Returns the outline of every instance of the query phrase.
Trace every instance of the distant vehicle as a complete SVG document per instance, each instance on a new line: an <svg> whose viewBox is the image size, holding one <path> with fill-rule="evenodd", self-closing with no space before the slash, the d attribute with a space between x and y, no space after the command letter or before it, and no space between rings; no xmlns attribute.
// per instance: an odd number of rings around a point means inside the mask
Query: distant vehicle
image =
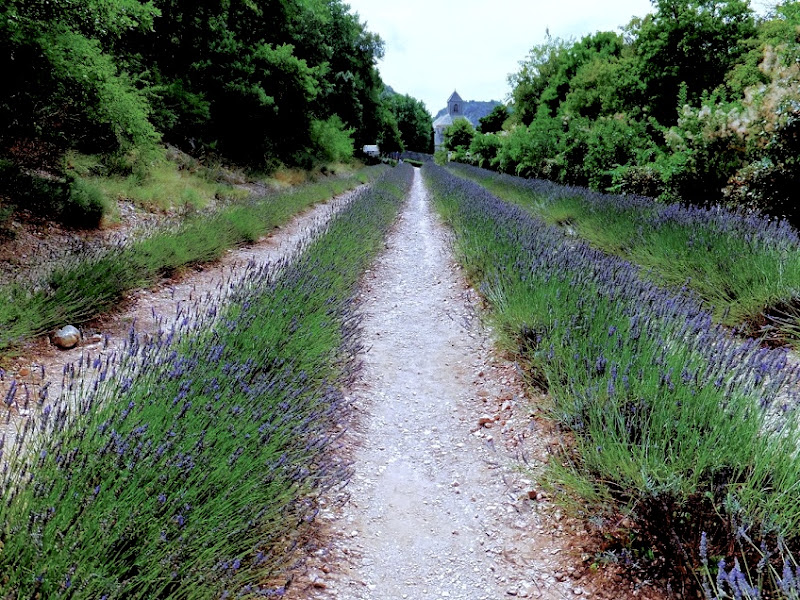
<svg viewBox="0 0 800 600"><path fill-rule="evenodd" d="M363 153L371 157L375 157L376 158L380 156L380 150L378 145L363 145Z"/></svg>

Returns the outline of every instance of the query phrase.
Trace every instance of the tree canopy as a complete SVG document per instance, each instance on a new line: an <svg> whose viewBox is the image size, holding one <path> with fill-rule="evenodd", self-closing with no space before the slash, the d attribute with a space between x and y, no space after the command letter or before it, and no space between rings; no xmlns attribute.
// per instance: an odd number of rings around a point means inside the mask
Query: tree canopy
<svg viewBox="0 0 800 600"><path fill-rule="evenodd" d="M602 189L659 196L664 199L705 204L723 201L800 219L800 211L792 197L800 181L798 173L800 104L800 10L798 2L782 2L764 16L755 15L747 0L653 0L653 13L632 20L617 32L597 32L575 40L551 38L533 48L509 80L512 87L512 113L503 135L484 139L479 131L471 145L470 160L501 170Z"/></svg>
<svg viewBox="0 0 800 600"><path fill-rule="evenodd" d="M266 168L281 163L304 166L344 155L344 148L382 141L422 149L427 148L422 130L430 117L422 104L409 96L387 97L375 63L383 54L383 43L341 0L234 0L223 2L176 0L0 0L0 61L4 74L4 87L0 97L0 157L26 166L55 168L65 150L74 149L113 156L141 157L163 140L195 153L214 152L239 163Z"/></svg>

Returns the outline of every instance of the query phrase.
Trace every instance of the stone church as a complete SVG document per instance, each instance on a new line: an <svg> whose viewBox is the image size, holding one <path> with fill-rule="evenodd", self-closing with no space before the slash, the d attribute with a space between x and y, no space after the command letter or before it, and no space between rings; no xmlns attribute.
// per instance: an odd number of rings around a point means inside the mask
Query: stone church
<svg viewBox="0 0 800 600"><path fill-rule="evenodd" d="M464 115L463 100L455 90L447 102L447 113L438 118L433 124L434 132L434 140L435 150L443 149L444 139L444 130L458 118L466 118Z"/></svg>

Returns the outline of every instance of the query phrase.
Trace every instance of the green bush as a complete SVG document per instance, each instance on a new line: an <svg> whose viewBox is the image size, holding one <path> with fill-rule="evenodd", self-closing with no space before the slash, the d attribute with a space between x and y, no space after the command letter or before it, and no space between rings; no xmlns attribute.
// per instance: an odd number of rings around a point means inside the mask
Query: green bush
<svg viewBox="0 0 800 600"><path fill-rule="evenodd" d="M70 184L68 202L64 203L62 214L62 221L66 224L82 228L93 228L97 227L108 210L108 204L101 190L95 185L83 179L75 178Z"/></svg>
<svg viewBox="0 0 800 600"><path fill-rule="evenodd" d="M316 120L311 123L311 140L318 158L326 162L346 162L351 160L354 152L353 137L354 129L348 129L337 115L333 115L326 120Z"/></svg>
<svg viewBox="0 0 800 600"><path fill-rule="evenodd" d="M452 124L445 128L443 133L444 139L444 145L446 149L455 151L459 148L468 148L476 132L471 123L466 118L457 118Z"/></svg>
<svg viewBox="0 0 800 600"><path fill-rule="evenodd" d="M554 178L557 173L557 160L559 141L562 134L562 122L548 115L545 109L539 111L536 117L529 127L515 127L504 140L504 145L498 150L497 161L500 171L527 177L533 177Z"/></svg>
<svg viewBox="0 0 800 600"><path fill-rule="evenodd" d="M476 165L485 168L495 167L497 163L497 156L501 146L501 141L499 137L492 133L485 134L481 133L476 133L472 140L469 149L474 161Z"/></svg>

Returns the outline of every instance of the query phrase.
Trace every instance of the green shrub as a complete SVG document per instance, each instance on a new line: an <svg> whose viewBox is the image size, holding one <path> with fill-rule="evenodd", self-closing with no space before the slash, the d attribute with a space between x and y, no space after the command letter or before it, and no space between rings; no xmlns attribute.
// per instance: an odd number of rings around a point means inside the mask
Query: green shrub
<svg viewBox="0 0 800 600"><path fill-rule="evenodd" d="M337 115L333 115L326 120L316 120L311 122L311 140L318 158L326 162L346 162L352 160L354 151L353 138L354 129L348 129Z"/></svg>
<svg viewBox="0 0 800 600"><path fill-rule="evenodd" d="M472 140L469 149L475 163L478 166L486 168L495 166L497 163L497 156L501 146L501 140L497 135L490 133L488 134L476 133Z"/></svg>
<svg viewBox="0 0 800 600"><path fill-rule="evenodd" d="M65 224L81 228L96 228L100 223L103 217L108 211L108 204L102 192L95 184L80 178L76 178L71 181L69 188L69 200L63 205L62 220Z"/></svg>
<svg viewBox="0 0 800 600"><path fill-rule="evenodd" d="M504 143L498 152L497 161L500 171L526 177L557 178L557 158L559 146L559 140L562 134L562 122L548 115L545 109L539 111L536 117L529 127L517 127L504 139Z"/></svg>
<svg viewBox="0 0 800 600"><path fill-rule="evenodd" d="M444 139L444 145L446 149L455 151L459 148L468 148L476 132L471 123L466 118L458 118L452 124L445 128L443 133Z"/></svg>

